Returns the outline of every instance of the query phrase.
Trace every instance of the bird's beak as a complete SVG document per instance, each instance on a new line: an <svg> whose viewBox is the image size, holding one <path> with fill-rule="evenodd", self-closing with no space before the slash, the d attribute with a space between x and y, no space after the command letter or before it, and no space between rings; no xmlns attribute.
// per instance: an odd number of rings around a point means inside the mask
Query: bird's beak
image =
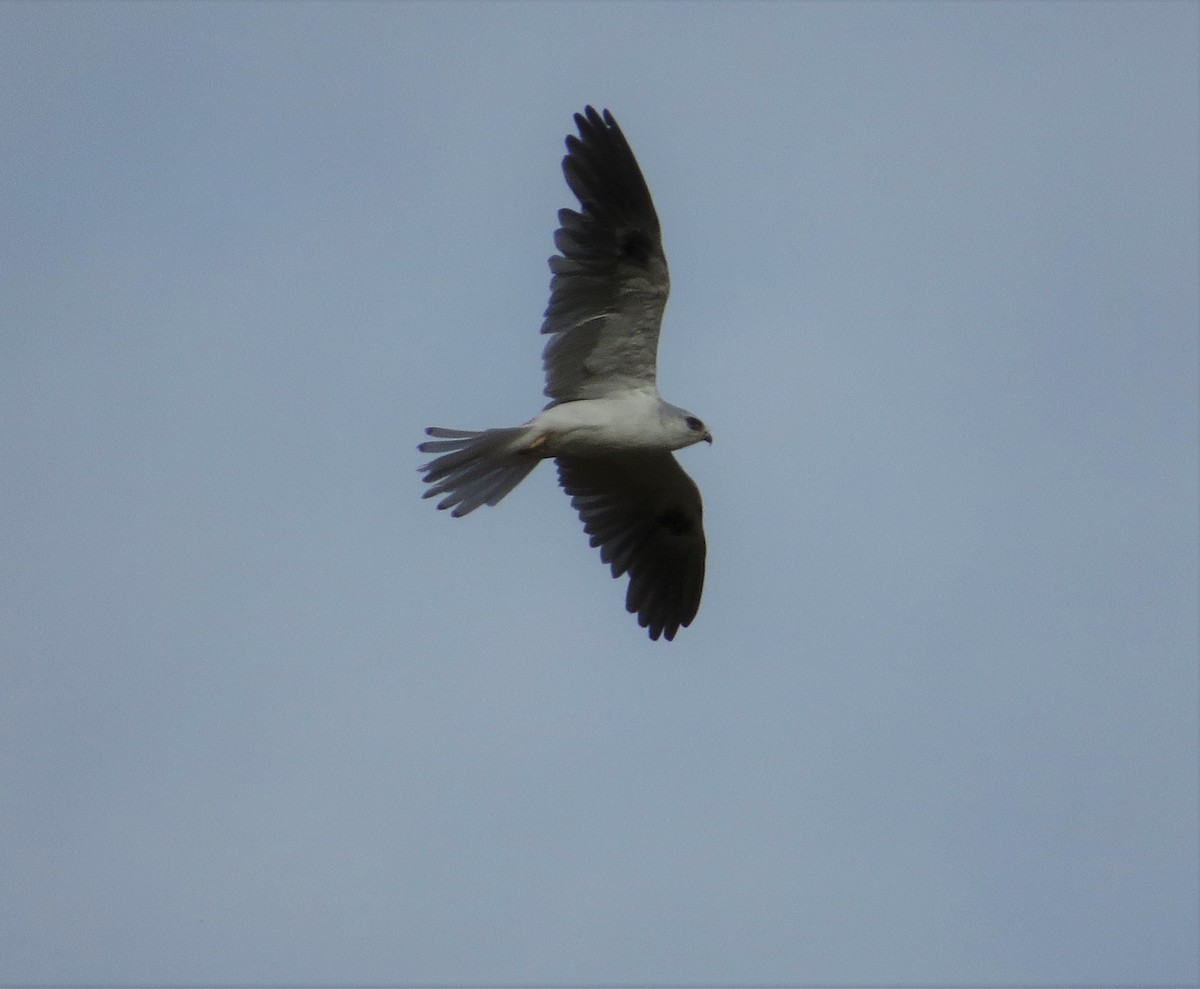
<svg viewBox="0 0 1200 989"><path fill-rule="evenodd" d="M713 438L710 432L706 432L703 438L705 442L707 442L710 446L713 442Z"/></svg>

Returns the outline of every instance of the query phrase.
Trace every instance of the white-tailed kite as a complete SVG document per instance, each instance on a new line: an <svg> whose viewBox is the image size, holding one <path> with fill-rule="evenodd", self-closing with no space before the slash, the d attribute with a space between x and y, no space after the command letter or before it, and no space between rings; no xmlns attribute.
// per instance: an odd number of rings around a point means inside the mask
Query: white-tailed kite
<svg viewBox="0 0 1200 989"><path fill-rule="evenodd" d="M541 332L550 336L542 357L550 402L538 416L518 427L470 431L430 427L419 450L441 455L420 468L429 487L423 497L444 496L437 506L461 517L484 504L495 505L547 457L556 459L559 481L614 577L630 574L626 605L653 639L670 639L696 616L702 592L706 551L700 493L670 452L713 437L700 418L661 399L656 382L656 350L670 284L658 219L639 164L611 113L588 107L574 118L580 136L568 135L562 167L568 185L580 202L580 212L560 209L554 240L560 254L550 257L551 293Z"/></svg>

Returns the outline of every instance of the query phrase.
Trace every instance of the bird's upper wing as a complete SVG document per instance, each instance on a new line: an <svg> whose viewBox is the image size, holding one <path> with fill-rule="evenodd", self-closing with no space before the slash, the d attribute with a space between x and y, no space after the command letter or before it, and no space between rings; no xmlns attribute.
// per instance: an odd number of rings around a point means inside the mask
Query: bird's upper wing
<svg viewBox="0 0 1200 989"><path fill-rule="evenodd" d="M688 626L698 611L705 573L706 545L702 524L702 504L698 488L669 451L598 458L557 457L559 480L584 524L592 546L600 547L602 560L610 565L614 577L629 572L626 606L655 641L663 634L670 641L681 626Z"/></svg>
<svg viewBox="0 0 1200 989"><path fill-rule="evenodd" d="M547 396L556 402L605 397L625 389L655 387L657 339L669 289L668 270L661 243L660 225L644 178L623 133L607 109L602 115L590 106L574 117L580 136L568 135L563 170L567 183L581 203L581 211L559 210L555 244L561 254L550 257L551 293L541 332L552 335L543 352Z"/></svg>

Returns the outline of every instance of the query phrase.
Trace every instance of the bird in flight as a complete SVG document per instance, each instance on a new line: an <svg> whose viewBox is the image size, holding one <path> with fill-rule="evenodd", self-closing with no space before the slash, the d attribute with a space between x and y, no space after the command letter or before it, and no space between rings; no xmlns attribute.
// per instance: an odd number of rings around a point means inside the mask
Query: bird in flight
<svg viewBox="0 0 1200 989"><path fill-rule="evenodd" d="M656 383L656 351L670 284L658 217L635 156L612 114L589 107L573 117L579 134L568 135L562 166L566 182L580 203L580 210L561 209L553 242L560 253L550 257L550 297L540 332L550 337L542 353L548 403L541 413L521 426L473 431L430 427L419 451L439 455L422 467L426 498L442 496L436 507L457 517L499 502L545 458L555 459L559 482L613 576L630 575L625 605L653 640L670 639L697 614L704 580L706 550L699 490L671 452L713 438L700 418L661 399Z"/></svg>

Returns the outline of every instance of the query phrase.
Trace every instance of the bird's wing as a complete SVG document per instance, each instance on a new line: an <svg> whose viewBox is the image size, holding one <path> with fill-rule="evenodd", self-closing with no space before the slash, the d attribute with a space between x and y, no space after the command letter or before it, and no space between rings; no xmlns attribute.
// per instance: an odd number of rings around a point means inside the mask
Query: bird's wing
<svg viewBox="0 0 1200 989"><path fill-rule="evenodd" d="M706 545L702 524L702 503L697 486L668 451L598 458L557 457L559 481L583 522L592 546L600 547L602 560L610 565L614 578L628 572L627 610L638 615L639 624L648 629L651 639L672 639L680 627L689 625L697 613L704 582Z"/></svg>
<svg viewBox="0 0 1200 989"><path fill-rule="evenodd" d="M629 145L610 112L599 113L590 106L574 118L580 134L566 137L567 153L562 166L567 183L580 202L582 211L559 210L555 244L561 253L550 258L551 293L541 333L552 335L543 352L547 396L554 402L607 397L622 390L655 387L657 342L669 288L668 270L661 243L660 227L647 185Z"/></svg>

